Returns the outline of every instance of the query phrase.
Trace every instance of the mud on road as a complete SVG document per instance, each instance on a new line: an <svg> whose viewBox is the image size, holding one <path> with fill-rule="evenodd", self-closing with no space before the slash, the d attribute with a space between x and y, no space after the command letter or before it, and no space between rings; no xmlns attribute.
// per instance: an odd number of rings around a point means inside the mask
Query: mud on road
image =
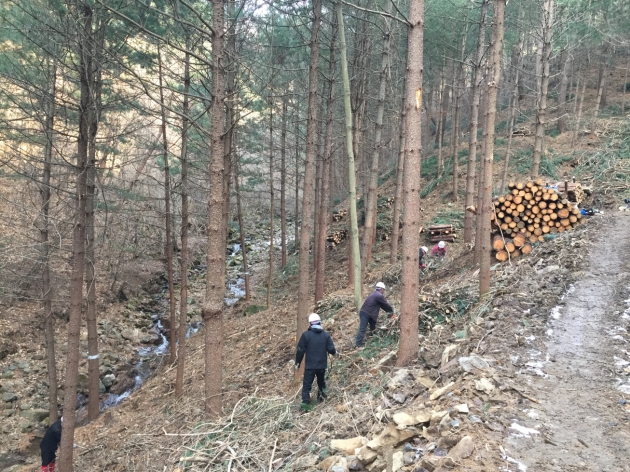
<svg viewBox="0 0 630 472"><path fill-rule="evenodd" d="M522 367L517 373L520 382L538 403L526 402L512 420L503 444L504 471L591 471L595 472L630 471L630 324L630 217L616 215L603 223L590 248L589 263L584 274L568 288L560 305L551 309L542 339L536 344L520 350L513 357L512 362Z"/></svg>

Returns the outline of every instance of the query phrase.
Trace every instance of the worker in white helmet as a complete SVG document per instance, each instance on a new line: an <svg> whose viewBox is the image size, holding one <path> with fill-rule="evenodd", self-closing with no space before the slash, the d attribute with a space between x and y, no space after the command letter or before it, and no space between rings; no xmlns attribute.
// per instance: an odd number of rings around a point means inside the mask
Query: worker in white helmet
<svg viewBox="0 0 630 472"><path fill-rule="evenodd" d="M425 246L421 246L419 249L419 267L422 268L426 268L426 264L424 264L423 259L423 258L428 252L428 248Z"/></svg>
<svg viewBox="0 0 630 472"><path fill-rule="evenodd" d="M446 255L446 243L443 241L439 241L437 245L432 249L432 255L437 256L444 258Z"/></svg>
<svg viewBox="0 0 630 472"><path fill-rule="evenodd" d="M379 313L381 308L388 313L393 314L393 309L384 296L385 288L385 284L382 282L378 282L375 287L375 291L367 297L360 310L359 314L360 320L360 324L355 343L356 348L361 348L363 344L363 340L368 324L370 328L370 335L372 335L375 329Z"/></svg>
<svg viewBox="0 0 630 472"><path fill-rule="evenodd" d="M314 379L317 378L318 392L318 402L326 398L326 392L325 373L327 366L327 360L328 354L335 355L337 352L331 337L321 326L321 317L316 313L312 313L308 319L310 325L308 330L303 333L298 343L295 364L296 369L299 369L301 362L306 354L306 360L303 380L302 397L302 410L308 410L311 401L310 394L311 389Z"/></svg>

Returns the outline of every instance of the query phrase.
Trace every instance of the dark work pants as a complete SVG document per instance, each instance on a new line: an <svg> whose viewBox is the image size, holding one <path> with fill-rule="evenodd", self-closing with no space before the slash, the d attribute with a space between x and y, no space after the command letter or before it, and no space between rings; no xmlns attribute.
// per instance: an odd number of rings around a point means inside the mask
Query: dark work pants
<svg viewBox="0 0 630 472"><path fill-rule="evenodd" d="M372 318L364 312L361 311L359 314L360 318L360 323L359 330L357 335L355 344L358 347L362 346L365 333L369 323L370 329L370 335L372 335L375 329L376 325L376 320Z"/></svg>
<svg viewBox="0 0 630 472"><path fill-rule="evenodd" d="M56 458L56 450L51 450L50 448L46 448L41 450L42 464L42 466L46 466L50 464L55 462Z"/></svg>
<svg viewBox="0 0 630 472"><path fill-rule="evenodd" d="M318 399L326 398L325 390L326 386L325 379L325 369L305 369L304 374L303 380L302 397L302 402L307 404L310 403L310 393L314 379L317 378L318 391Z"/></svg>

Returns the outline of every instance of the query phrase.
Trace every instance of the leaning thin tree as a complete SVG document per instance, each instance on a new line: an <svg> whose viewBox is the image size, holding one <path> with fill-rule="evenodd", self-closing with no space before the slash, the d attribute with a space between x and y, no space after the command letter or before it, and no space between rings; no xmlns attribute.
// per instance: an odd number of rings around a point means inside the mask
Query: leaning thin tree
<svg viewBox="0 0 630 472"><path fill-rule="evenodd" d="M361 264L356 203L356 190L354 153L352 137L352 116L350 100L350 83L348 73L343 15L341 4L337 3L336 8L339 28L340 42L340 51L342 70L342 77L344 93L344 101L346 132L346 139L348 158L349 190L350 223L351 227L351 240L353 272L354 302L358 312L361 305Z"/></svg>

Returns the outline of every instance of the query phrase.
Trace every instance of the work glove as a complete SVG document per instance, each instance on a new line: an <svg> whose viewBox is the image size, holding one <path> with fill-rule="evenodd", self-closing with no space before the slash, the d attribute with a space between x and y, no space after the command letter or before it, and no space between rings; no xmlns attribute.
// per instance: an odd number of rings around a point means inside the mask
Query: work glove
<svg viewBox="0 0 630 472"><path fill-rule="evenodd" d="M295 370L299 370L300 366L300 364L295 364Z"/></svg>

